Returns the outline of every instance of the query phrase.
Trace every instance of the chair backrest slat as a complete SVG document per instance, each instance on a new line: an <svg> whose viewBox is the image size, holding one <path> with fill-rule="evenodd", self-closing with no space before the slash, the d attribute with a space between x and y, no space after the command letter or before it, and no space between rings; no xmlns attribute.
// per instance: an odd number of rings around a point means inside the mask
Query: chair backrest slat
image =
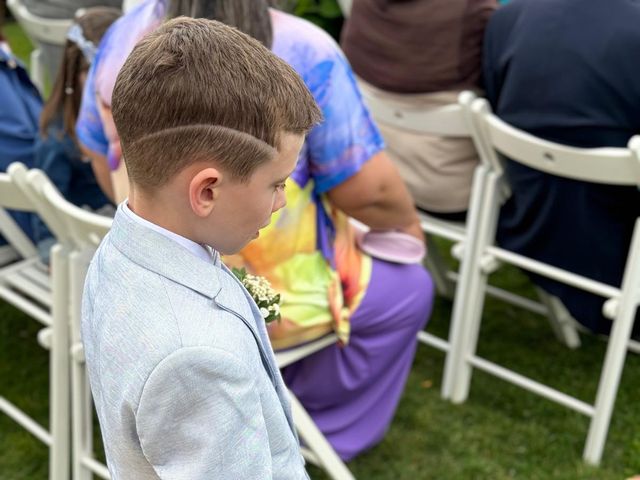
<svg viewBox="0 0 640 480"><path fill-rule="evenodd" d="M544 140L514 127L503 121L492 113L485 99L477 99L471 107L479 124L478 129L486 134L486 142L496 151L512 160L543 172L566 178L595 183L618 185L640 185L640 162L635 151L628 148L580 148L567 146Z"/></svg>
<svg viewBox="0 0 640 480"><path fill-rule="evenodd" d="M470 137L469 129L464 117L462 106L458 104L453 104L435 108L421 110L408 108L382 100L374 96L363 93L363 98L373 117L378 122L419 133L450 137Z"/></svg>
<svg viewBox="0 0 640 480"><path fill-rule="evenodd" d="M35 211L35 207L29 198L13 181L9 174L5 173L0 173L0 232L11 246L24 258L28 258L37 255L37 250L34 244L8 213L5 209L29 212ZM9 165L9 169L21 167L26 169L23 164L15 164Z"/></svg>
<svg viewBox="0 0 640 480"><path fill-rule="evenodd" d="M19 188L6 173L0 173L0 207L7 209L23 211L34 211L35 208L30 200Z"/></svg>
<svg viewBox="0 0 640 480"><path fill-rule="evenodd" d="M87 211L72 204L64 198L51 182L42 183L41 192L43 197L46 201L67 226L71 235L75 247L82 249L86 247L96 247L110 229L112 224L111 218ZM30 172L31 181L39 176L46 178L45 174L37 169Z"/></svg>

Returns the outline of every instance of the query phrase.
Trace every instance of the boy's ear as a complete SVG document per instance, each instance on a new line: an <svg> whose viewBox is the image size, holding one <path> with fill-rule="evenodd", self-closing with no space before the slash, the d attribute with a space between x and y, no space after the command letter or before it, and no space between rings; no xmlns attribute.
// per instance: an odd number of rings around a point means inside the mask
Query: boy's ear
<svg viewBox="0 0 640 480"><path fill-rule="evenodd" d="M192 178L189 184L189 197L190 205L194 213L200 217L207 217L213 210L219 194L219 188L222 178L222 173L216 168L209 167L198 171Z"/></svg>

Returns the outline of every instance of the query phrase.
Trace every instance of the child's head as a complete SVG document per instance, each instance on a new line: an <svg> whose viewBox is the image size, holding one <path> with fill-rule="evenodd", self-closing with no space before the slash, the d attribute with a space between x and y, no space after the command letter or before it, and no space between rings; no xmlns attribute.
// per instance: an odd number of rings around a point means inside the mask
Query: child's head
<svg viewBox="0 0 640 480"><path fill-rule="evenodd" d="M102 37L111 24L120 16L120 11L114 8L104 7L95 7L84 10L81 16L77 17L68 33L62 60L58 73L48 100L45 105L40 120L40 129L42 134L46 136L49 125L58 115L62 115L64 132L75 139L75 124L81 102L84 80L88 71L97 47Z"/></svg>
<svg viewBox="0 0 640 480"><path fill-rule="evenodd" d="M217 22L203 19L176 18L146 36L134 49L119 73L113 93L112 108L130 181L130 199L135 198L135 208L139 208L138 202L146 198L151 206L164 205L162 220L196 241L209 244L226 254L236 251L257 235L258 230L269 223L271 214L285 204L283 183L293 170L306 132L321 119L320 111L304 83L291 67L257 41L233 28Z"/></svg>

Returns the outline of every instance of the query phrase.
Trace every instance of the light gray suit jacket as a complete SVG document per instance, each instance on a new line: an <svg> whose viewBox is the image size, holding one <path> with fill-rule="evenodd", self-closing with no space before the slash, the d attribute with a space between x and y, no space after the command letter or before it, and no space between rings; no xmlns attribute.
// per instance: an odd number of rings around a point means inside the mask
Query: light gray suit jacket
<svg viewBox="0 0 640 480"><path fill-rule="evenodd" d="M294 429L286 391L276 363L260 313L241 283L221 263L207 263L167 237L136 222L119 209L110 232L105 238L92 261L85 286L82 317L82 336L91 386L103 436L109 470L114 480L169 479L173 480L238 479L308 479Z"/></svg>

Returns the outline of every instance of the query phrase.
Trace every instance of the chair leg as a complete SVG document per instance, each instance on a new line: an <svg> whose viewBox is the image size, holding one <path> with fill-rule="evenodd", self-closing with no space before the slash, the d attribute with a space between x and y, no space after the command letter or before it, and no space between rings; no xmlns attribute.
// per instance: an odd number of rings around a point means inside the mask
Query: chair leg
<svg viewBox="0 0 640 480"><path fill-rule="evenodd" d="M471 272L472 277L468 287L470 292L467 297L467 306L462 313L465 317L456 319L463 326L462 330L463 340L459 344L457 353L459 360L456 366L455 380L451 395L451 401L454 403L464 403L468 397L473 368L467 360L470 356L475 354L478 340L484 304L484 294L487 284L487 275L478 270Z"/></svg>
<svg viewBox="0 0 640 480"><path fill-rule="evenodd" d="M464 363L463 350L466 334L464 322L466 315L466 309L470 307L468 302L472 292L470 280L472 267L475 262L474 257L477 251L477 244L476 240L479 226L479 217L482 207L487 169L482 165L477 167L474 173L467 226L466 240L459 269L460 275L457 281L449 334L449 351L446 357L445 362L441 395L445 399L450 399L457 382L456 378Z"/></svg>
<svg viewBox="0 0 640 480"><path fill-rule="evenodd" d="M566 308L559 298L549 294L541 288L536 287L537 293L542 303L547 307L548 313L548 319L551 327L557 339L566 345L569 349L576 349L581 346L581 342L579 334L576 328L576 322Z"/></svg>
<svg viewBox="0 0 640 480"><path fill-rule="evenodd" d="M52 248L51 255L51 265L53 290L52 323L53 334L50 352L50 429L51 435L49 480L68 480L70 473L70 393L69 370L69 284L68 253L62 245L57 245Z"/></svg>
<svg viewBox="0 0 640 480"><path fill-rule="evenodd" d="M595 466L600 463L608 431L627 352L627 344L631 334L635 312L634 306L629 306L624 316L615 320L609 341L597 393L594 413L590 426L583 454L584 461Z"/></svg>
<svg viewBox="0 0 640 480"><path fill-rule="evenodd" d="M638 297L637 287L640 282L640 218L636 223L627 261L627 265L622 283L620 301L613 323L597 392L594 413L590 426L582 458L589 464L598 465L601 460L619 385L636 314Z"/></svg>
<svg viewBox="0 0 640 480"><path fill-rule="evenodd" d="M93 422L91 394L86 373L80 341L81 304L84 281L89 260L86 254L79 252L73 252L70 257L71 312L72 370L72 450L73 480L93 480L92 472L83 465L84 458L93 456Z"/></svg>
<svg viewBox="0 0 640 480"><path fill-rule="evenodd" d="M293 416L295 425L301 438L308 447L317 457L322 467L332 480L355 480L355 478L317 427L313 420L309 415L293 393L289 392Z"/></svg>
<svg viewBox="0 0 640 480"><path fill-rule="evenodd" d="M454 384L451 395L451 401L455 403L463 403L468 396L473 368L468 359L475 354L477 345L488 279L488 274L482 270L482 256L488 245L494 241L498 215L499 211L501 179L499 175L493 172L488 171L481 179L484 185L481 201L477 203L472 214L470 229L468 234L470 239L475 239L462 260L466 263L464 272L467 291L467 306L460 311L461 317L454 320L460 325L460 334L456 342Z"/></svg>

